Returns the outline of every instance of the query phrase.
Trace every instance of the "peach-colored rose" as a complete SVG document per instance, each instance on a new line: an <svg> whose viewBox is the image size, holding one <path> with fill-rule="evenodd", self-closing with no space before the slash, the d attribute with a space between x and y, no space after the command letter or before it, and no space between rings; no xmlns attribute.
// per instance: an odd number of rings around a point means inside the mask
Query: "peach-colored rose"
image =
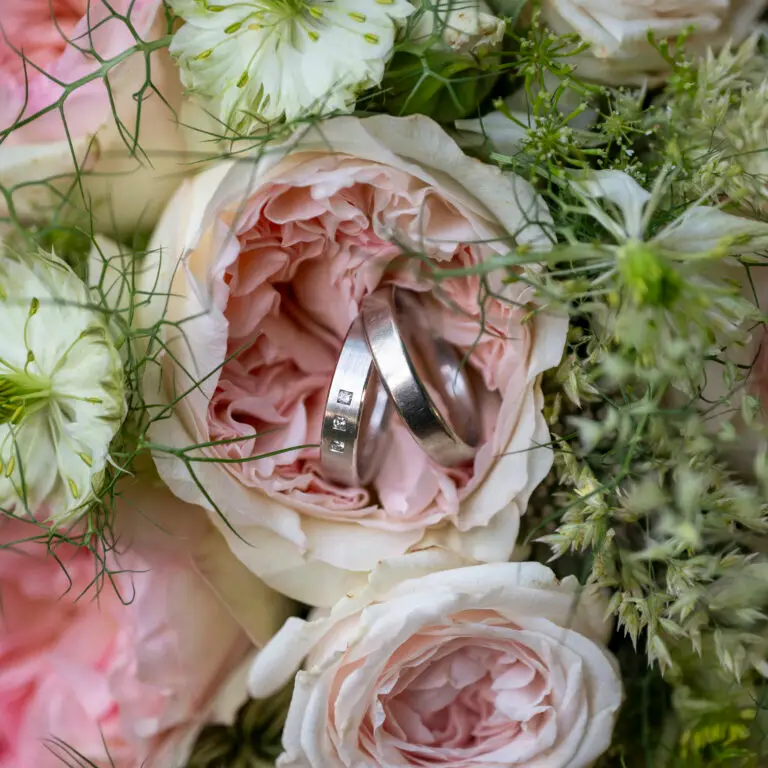
<svg viewBox="0 0 768 768"><path fill-rule="evenodd" d="M12 196L13 212L24 221L46 220L61 210L71 215L72 207L62 204L67 198L73 208L87 207L95 216L97 229L128 231L153 226L158 211L176 187L183 172L189 171L187 153L193 133L181 129L177 119L186 104L177 71L165 49L155 51L149 58L152 85L140 91L146 80L147 60L143 53L132 53L110 69L108 79L114 101L113 105L103 77L76 88L65 99L62 114L57 105L65 86L96 73L101 65L92 51L107 62L122 56L137 42L124 18L128 18L140 39L155 40L164 36L166 24L161 0L111 0L114 15L101 0L0 0L0 182ZM82 174L83 191L74 182L75 161ZM7 200L0 198L0 217L8 214ZM138 96L142 104L136 137ZM139 142L133 154L131 144L137 137ZM116 123L113 113L120 117L121 129Z"/></svg>
<svg viewBox="0 0 768 768"><path fill-rule="evenodd" d="M265 696L288 680L305 657L305 670L298 673L283 740L284 754L277 763L283 768L431 768L586 768L610 745L614 719L623 695L618 667L602 644L606 629L600 600L570 577L559 584L549 569L535 562L453 567L431 550L392 560L373 572L369 587L339 601L328 616L306 621L292 618L255 659L249 683L252 696ZM435 567L448 569L429 573Z"/></svg>
<svg viewBox="0 0 768 768"><path fill-rule="evenodd" d="M540 312L524 323L533 292L521 283L502 284L503 271L495 270L484 284L477 275L444 279L436 289L420 259L401 257L402 249L423 252L436 270L479 266L518 243L546 247L547 208L525 181L465 156L437 124L424 117L398 118L382 116L361 120L343 117L309 130L295 147L220 166L184 184L168 208L151 243L141 288L157 295L138 317L149 328L161 318L181 325L158 324L167 352L153 347L143 390L155 421L149 429L154 443L179 449L210 444L186 454L206 461L185 463L179 456L159 451L154 455L161 477L179 497L207 507L239 558L270 585L310 604L327 605L364 579L378 561L431 543L451 547L479 560L508 560L529 495L551 467L548 430L543 417L538 374L560 361L567 320ZM432 464L400 423L394 426L393 446L372 489L339 487L321 478L317 447L285 450L318 442L324 402L342 341L365 296L380 285L393 283L418 291L433 329L464 352L480 384L480 408L486 439L472 464L449 471ZM268 458L249 460L265 453L283 451Z"/></svg>
<svg viewBox="0 0 768 768"><path fill-rule="evenodd" d="M217 700L218 692L252 647L247 634L230 614L231 605L216 598L218 591L249 590L261 625L246 615L253 639L262 644L284 619L280 598L268 598L223 544L217 547L205 519L164 491L156 495L143 492L132 500L153 523L138 525L120 537L120 553L108 555L115 582L93 583L101 568L89 551L62 544L49 555L45 542L8 545L41 533L31 523L0 517L0 765L7 768L58 768L69 747L100 768L173 768L182 766L198 730L213 713L234 709L232 704ZM169 513L184 516L186 539L160 532ZM221 556L235 563L235 571ZM76 763L71 752L67 764Z"/></svg>

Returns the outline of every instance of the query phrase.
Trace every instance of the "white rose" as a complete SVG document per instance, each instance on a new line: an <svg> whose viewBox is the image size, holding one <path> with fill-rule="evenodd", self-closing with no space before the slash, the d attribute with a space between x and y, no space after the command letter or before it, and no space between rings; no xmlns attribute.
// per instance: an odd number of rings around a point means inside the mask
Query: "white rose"
<svg viewBox="0 0 768 768"><path fill-rule="evenodd" d="M252 696L267 696L290 678L305 657L304 671L299 671L283 738L284 753L277 763L283 768L426 768L433 766L476 768L519 766L527 768L585 768L610 745L614 719L623 695L617 664L603 646L605 632L600 601L571 578L559 583L549 569L535 562L478 565L428 573L436 568L452 568L438 553L426 551L388 562L372 573L369 586L339 602L326 618L290 619L254 660L249 683Z"/></svg>
<svg viewBox="0 0 768 768"><path fill-rule="evenodd" d="M709 47L717 48L729 41L739 42L748 36L768 3L764 0L542 0L542 12L547 23L557 34L576 33L592 47L576 60L578 74L585 78L611 84L640 84L647 80L657 83L663 81L669 67L647 39L651 31L657 40L674 39L693 26L695 33L686 46L690 52L702 53Z"/></svg>
<svg viewBox="0 0 768 768"><path fill-rule="evenodd" d="M106 79L99 77L67 94L60 111L56 102L63 94L50 78L69 83L91 78L101 65L95 56L82 53L61 37L67 33L83 47L91 47L107 62L116 60L137 44L121 14L125 14L143 40L158 41L165 36L167 24L160 0L113 0L110 11L102 0L91 0L87 12L58 9L54 17L47 3L19 4L7 9L0 41L0 189L0 217L12 215L23 222L49 222L54 217L81 218L85 209L96 230L132 234L138 229L149 231L183 175L189 173L194 159L202 159L214 151L201 144L202 134L183 125L206 123L201 113L192 110L184 97L178 71L165 48L159 47L148 55L136 50L110 69ZM45 71L25 65L13 46Z"/></svg>
<svg viewBox="0 0 768 768"><path fill-rule="evenodd" d="M379 561L431 543L459 550L480 561L509 559L528 498L547 473L552 461L538 375L560 361L568 320L537 311L524 323L533 292L522 283L501 284L503 273L493 269L486 284L495 297L484 298L486 328L483 333L477 277L443 279L438 286L416 266L423 261L401 258L403 250L425 253L433 268L477 266L508 251L513 241L544 247L549 242L540 224L550 221L544 204L525 181L466 157L437 124L421 116L398 118L383 116L363 120L338 118L309 131L293 149L217 167L184 184L166 212L150 245L150 256L141 270L142 290L157 295L136 317L144 328L156 327L164 348L154 345L144 384L145 398L153 406L149 433L154 444L174 451L154 451L160 476L178 496L206 507L238 556L270 585L310 604L327 606L362 581ZM399 422L393 429L393 446L372 489L340 487L324 480L319 471L317 447L325 398L344 337L365 296L382 283L394 283L418 291L436 332L465 352L477 379L485 440L471 466L449 471L432 464Z"/></svg>

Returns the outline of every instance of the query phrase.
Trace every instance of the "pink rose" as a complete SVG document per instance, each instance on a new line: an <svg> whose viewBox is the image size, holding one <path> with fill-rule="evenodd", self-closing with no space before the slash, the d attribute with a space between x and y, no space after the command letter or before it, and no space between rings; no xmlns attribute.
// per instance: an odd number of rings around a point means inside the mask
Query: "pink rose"
<svg viewBox="0 0 768 768"><path fill-rule="evenodd" d="M390 561L372 573L368 587L339 601L328 617L305 621L292 618L255 659L248 684L255 697L267 696L290 678L305 657L304 671L299 671L283 738L284 754L277 763L283 768L430 768L586 768L610 745L614 719L623 697L618 666L602 644L606 632L601 601L571 578L559 583L549 569L535 562L491 564L429 572L452 566L431 550Z"/></svg>
<svg viewBox="0 0 768 768"><path fill-rule="evenodd" d="M217 572L226 572L225 592L237 589L237 567L249 578L238 582L259 604L261 627L245 615L255 641L263 643L285 618L263 589L253 593L252 576L231 555L225 545L212 541L204 518L166 493L148 495L132 500L154 521L120 537L120 555L109 555L115 583L93 584L101 569L89 551L66 545L55 546L55 558L42 542L7 545L39 534L40 530L26 522L0 517L0 765L6 768L59 768L63 761L49 750L65 756L64 743L100 768L174 768L183 764L195 736L212 711L233 706L217 699L217 693L253 645L216 594L219 590ZM159 532L172 513L183 517L186 539ZM222 553L235 564L235 569L220 558Z"/></svg>
<svg viewBox="0 0 768 768"><path fill-rule="evenodd" d="M360 582L379 561L431 543L457 549L478 560L508 560L528 498L550 468L549 432L543 417L538 374L560 361L567 320L540 312L525 322L533 292L522 283L502 284L503 271L495 270L484 285L478 276L445 278L437 289L418 258L401 258L402 249L425 253L436 270L478 266L520 244L546 248L547 208L526 181L465 156L437 124L424 117L396 118L381 116L362 120L340 117L306 133L295 147L217 167L184 184L168 208L152 240L141 287L156 296L137 318L146 328L157 324L167 352L153 348L144 386L147 402L155 405L150 433L155 444L183 449L208 444L185 455L206 457L206 461L186 463L177 455L157 451L155 458L161 477L179 497L207 507L239 558L270 585L310 604L329 605ZM448 471L430 462L401 423L395 425L393 445L373 489L337 487L320 476L317 448L288 449L318 442L325 397L344 336L367 294L384 284L397 284L421 293L426 316L436 331L465 353L478 380L485 441L472 464ZM271 458L250 459L273 451Z"/></svg>
<svg viewBox="0 0 768 768"><path fill-rule="evenodd" d="M55 105L64 91L63 86L93 74L101 65L91 50L105 61L114 60L137 43L125 19L129 19L140 39L149 40L164 37L166 24L161 0L111 0L112 13L102 0L0 0L0 183L8 189L30 183L13 191L13 210L24 220L47 220L68 196L71 205L91 208L101 229L131 231L138 226L148 228L154 223L157 210L173 192L189 160L184 158L190 133L181 131L176 118L184 106L183 92L176 69L165 49L156 51L150 58L152 87L145 88L147 62L143 53L135 52L110 69L108 79L114 101L113 105L103 77L74 89L64 101L63 114ZM85 200L74 182L75 159L83 175ZM138 119L138 148L132 157L130 147L136 135ZM0 216L7 215L6 201L0 198ZM61 176L54 188L41 182ZM137 118L137 94L141 95L141 113ZM116 124L113 111L122 123L122 133Z"/></svg>

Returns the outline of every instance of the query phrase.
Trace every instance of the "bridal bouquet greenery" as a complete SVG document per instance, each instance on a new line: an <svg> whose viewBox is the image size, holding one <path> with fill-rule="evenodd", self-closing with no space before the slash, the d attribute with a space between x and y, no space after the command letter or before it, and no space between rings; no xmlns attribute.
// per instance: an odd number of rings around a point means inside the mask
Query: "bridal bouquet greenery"
<svg viewBox="0 0 768 768"><path fill-rule="evenodd" d="M0 767L5 768L513 768L757 768L768 764L768 332L768 42L764 0L0 0ZM422 345L437 339L454 349L472 389L480 439L471 460L444 467L413 438L406 418L393 417L378 471L366 487L343 486L326 474L320 449L327 399L345 338L369 294L393 286L416 297Z"/></svg>

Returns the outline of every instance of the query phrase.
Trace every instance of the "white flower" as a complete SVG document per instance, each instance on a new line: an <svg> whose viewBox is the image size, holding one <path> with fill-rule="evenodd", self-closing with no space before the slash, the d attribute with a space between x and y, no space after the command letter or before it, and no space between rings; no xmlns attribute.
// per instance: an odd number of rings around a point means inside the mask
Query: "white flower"
<svg viewBox="0 0 768 768"><path fill-rule="evenodd" d="M505 765L532 768L587 768L608 746L623 691L616 663L603 646L608 627L603 621L601 600L571 577L559 584L551 570L538 563L505 563L463 567L461 561L443 558L432 549L388 561L371 574L369 585L337 603L328 616L305 621L293 617L260 653L251 668L250 691L256 698L268 695L290 679L305 657L305 671L298 672L283 739L284 753L277 763L282 768L429 768L500 768Z"/></svg>
<svg viewBox="0 0 768 768"><path fill-rule="evenodd" d="M581 198L586 210L610 232L618 245L601 247L614 249L620 270L626 263L628 282L652 284L655 271L655 255L660 253L672 259L708 258L707 269L690 280L705 277L710 298L713 284L718 286L725 306L733 314L713 315L710 330L715 334L697 394L707 415L707 423L713 434L718 432L725 418L732 420L735 440L720 446L736 468L750 472L759 446L764 442L764 433L748 430L736 411L744 394L755 395L768 403L768 339L764 325L735 319L745 317L751 303L764 313L768 307L768 281L765 275L765 250L768 246L768 223L729 214L714 207L694 205L650 237L647 232L648 222L662 200L663 180L650 194L633 179L620 171L600 171L573 183L573 189ZM687 382L681 381L678 386L685 394L670 393L670 402L681 404L691 402ZM734 257L746 257L743 264ZM730 363L725 368L723 358Z"/></svg>
<svg viewBox="0 0 768 768"><path fill-rule="evenodd" d="M612 84L639 84L646 80L661 82L668 69L668 65L647 39L649 31L659 40L674 39L691 27L696 31L686 46L687 50L702 54L708 47L720 47L730 40L738 42L748 36L767 4L765 0L542 0L542 11L547 24L558 34L575 33L591 44L591 48L578 58L578 74L589 79Z"/></svg>
<svg viewBox="0 0 768 768"><path fill-rule="evenodd" d="M716 299L723 314L715 321L713 316L708 320L715 335L710 353L716 354L718 344L741 344L748 334L739 330L737 318L749 309L747 304L737 300L728 272L737 261L732 257L757 254L768 246L768 224L729 214L715 207L693 205L655 232L649 232L651 219L665 199L668 176L663 170L658 176L651 192L646 191L632 177L621 171L610 170L589 173L571 180L571 188L584 204L580 212L599 222L616 244L601 244L600 252L613 252L623 282L637 302L653 304L662 300L669 290L676 294L674 287L678 279L672 266L708 259L709 276L702 272L687 275L687 281L701 293L707 292L710 301ZM681 388L687 389L690 382L680 381ZM718 279L717 288L708 277Z"/></svg>
<svg viewBox="0 0 768 768"><path fill-rule="evenodd" d="M359 90L380 83L386 62L393 50L398 21L405 19L414 9L408 0L223 0L215 4L201 0L171 0L170 6L187 22L174 37L170 51L179 58L185 84L194 91L217 102L219 118L232 129L245 131L258 121L291 120L312 112L340 110L349 111Z"/></svg>
<svg viewBox="0 0 768 768"><path fill-rule="evenodd" d="M409 36L410 41L429 40L436 30L440 32L443 43L458 54L479 55L499 48L503 40L507 21L492 14L485 0L438 0L423 13ZM420 0L412 0L417 7L421 5Z"/></svg>
<svg viewBox="0 0 768 768"><path fill-rule="evenodd" d="M85 511L104 472L111 441L120 426L125 411L121 362L102 317L93 307L86 287L62 261L46 254L18 256L6 250L0 260L0 312L4 321L0 346L0 507L14 515L47 518L55 524L66 523Z"/></svg>
<svg viewBox="0 0 768 768"><path fill-rule="evenodd" d="M659 206L664 188L664 174L660 176L652 192L645 190L628 174L616 170L595 171L572 181L572 189L580 198L585 207L584 212L602 224L618 244L645 240L650 219ZM768 224L732 215L713 207L696 205L688 209L646 241L668 251L683 254L705 253L727 245L729 255L753 253L768 245Z"/></svg>

